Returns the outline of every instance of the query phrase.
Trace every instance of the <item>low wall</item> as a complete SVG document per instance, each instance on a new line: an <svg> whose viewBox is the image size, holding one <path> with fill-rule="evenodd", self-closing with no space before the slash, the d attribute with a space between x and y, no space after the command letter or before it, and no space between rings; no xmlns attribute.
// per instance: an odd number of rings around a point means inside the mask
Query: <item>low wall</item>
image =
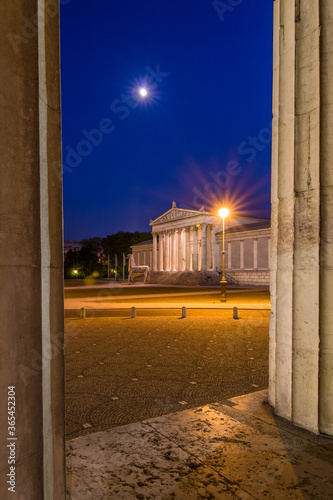
<svg viewBox="0 0 333 500"><path fill-rule="evenodd" d="M239 270L237 271L227 271L226 276L227 280L231 283L243 285L258 285L269 286L270 280L270 274L269 270Z"/></svg>

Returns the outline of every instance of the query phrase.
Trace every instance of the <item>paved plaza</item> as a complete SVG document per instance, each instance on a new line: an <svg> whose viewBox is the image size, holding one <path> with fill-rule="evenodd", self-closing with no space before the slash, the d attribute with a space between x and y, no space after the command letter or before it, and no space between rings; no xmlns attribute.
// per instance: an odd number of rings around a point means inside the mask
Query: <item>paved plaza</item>
<svg viewBox="0 0 333 500"><path fill-rule="evenodd" d="M220 304L218 289L177 289L154 287L99 284L90 288L77 286L75 291L66 292L65 304L73 308L67 316L73 314L75 308L86 307L87 319L66 319L66 408L67 430L67 480L68 500L110 499L115 500L197 500L201 499L276 500L331 499L333 492L333 441L297 428L275 415L267 402L269 296L266 290L229 289L228 304ZM240 307L238 320L233 319L231 308L236 304ZM180 305L187 305L187 318L180 318ZM137 306L137 318L131 318L130 306Z"/></svg>
<svg viewBox="0 0 333 500"><path fill-rule="evenodd" d="M268 311L242 311L239 320L233 320L231 311L190 310L186 318L181 319L178 311L174 310L150 311L139 311L137 317L132 320L126 311L115 311L115 317L66 320L66 407L67 439L93 432L100 431L182 410L220 401L232 397L267 388L268 382Z"/></svg>

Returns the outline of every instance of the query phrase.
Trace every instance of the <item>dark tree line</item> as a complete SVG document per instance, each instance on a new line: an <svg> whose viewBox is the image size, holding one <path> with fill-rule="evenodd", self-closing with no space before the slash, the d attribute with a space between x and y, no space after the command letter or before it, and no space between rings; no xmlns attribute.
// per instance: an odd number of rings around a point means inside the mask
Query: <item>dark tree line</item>
<svg viewBox="0 0 333 500"><path fill-rule="evenodd" d="M83 246L78 250L70 250L66 253L64 263L64 272L65 278L86 278L90 276L98 277L102 278L107 276L107 257L110 256L110 266L115 267L115 254L118 258L118 263L117 270L119 276L122 276L122 261L123 254L128 255L131 251L131 245L152 239L151 232L125 232L121 231L114 234L106 236L106 238L92 237L94 238L84 239L79 243Z"/></svg>
<svg viewBox="0 0 333 500"><path fill-rule="evenodd" d="M103 252L105 256L109 255L111 256L118 255L118 258L122 257L122 253L123 254L127 255L132 252L130 246L153 238L150 232L127 232L121 231L114 234L108 236L102 239L102 244Z"/></svg>

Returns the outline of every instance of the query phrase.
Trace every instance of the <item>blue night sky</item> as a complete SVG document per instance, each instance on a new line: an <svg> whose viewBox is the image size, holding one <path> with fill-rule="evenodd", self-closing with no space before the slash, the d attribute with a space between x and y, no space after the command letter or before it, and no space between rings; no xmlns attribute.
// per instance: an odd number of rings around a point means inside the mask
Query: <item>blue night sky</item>
<svg viewBox="0 0 333 500"><path fill-rule="evenodd" d="M104 236L120 231L149 231L149 220L156 218L169 209L173 200L180 208L214 210L225 202L235 214L270 217L270 186L272 54L272 18L273 0L225 0L217 2L205 0L141 0L61 0L62 99L65 239L77 240L95 236ZM145 85L150 93L146 99L138 98L137 89Z"/></svg>

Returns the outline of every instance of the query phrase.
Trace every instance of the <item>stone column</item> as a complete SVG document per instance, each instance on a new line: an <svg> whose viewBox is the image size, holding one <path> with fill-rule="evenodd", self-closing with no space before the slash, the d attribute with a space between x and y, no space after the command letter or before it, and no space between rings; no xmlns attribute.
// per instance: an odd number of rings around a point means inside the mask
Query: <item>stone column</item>
<svg viewBox="0 0 333 500"><path fill-rule="evenodd" d="M279 152L279 100L280 60L279 54L280 36L280 0L275 0L273 6L274 11L273 20L273 78L272 101L272 136L271 159L271 227L270 267L270 288L271 310L269 322L269 402L273 407L276 403L276 358L277 354L276 343L276 319L277 299L276 295L277 257L278 213L278 174Z"/></svg>
<svg viewBox="0 0 333 500"><path fill-rule="evenodd" d="M212 225L211 238L212 257L212 269L214 272L217 266L217 262L216 245L217 247L216 240L216 233L217 227L215 224L213 227Z"/></svg>
<svg viewBox="0 0 333 500"><path fill-rule="evenodd" d="M155 271L156 272L158 268L158 257L157 240L157 233L153 233L153 271Z"/></svg>
<svg viewBox="0 0 333 500"><path fill-rule="evenodd" d="M185 271L189 271L190 269L190 227L186 227L185 230Z"/></svg>
<svg viewBox="0 0 333 500"><path fill-rule="evenodd" d="M159 234L159 271L164 271L164 234L165 233L161 232Z"/></svg>
<svg viewBox="0 0 333 500"><path fill-rule="evenodd" d="M178 271L183 271L183 250L182 233L182 229L178 229Z"/></svg>
<svg viewBox="0 0 333 500"><path fill-rule="evenodd" d="M206 235L207 225L208 224L205 223L201 224L201 270L206 272L207 268L207 246Z"/></svg>
<svg viewBox="0 0 333 500"><path fill-rule="evenodd" d="M240 243L240 269L244 269L244 240L241 240Z"/></svg>
<svg viewBox="0 0 333 500"><path fill-rule="evenodd" d="M175 242L175 231L174 228L171 232L171 271L176 271L176 261Z"/></svg>
<svg viewBox="0 0 333 500"><path fill-rule="evenodd" d="M258 267L258 240L256 237L253 241L253 269L257 269Z"/></svg>
<svg viewBox="0 0 333 500"><path fill-rule="evenodd" d="M313 432L321 431L333 435L333 384L331 375L333 366L332 319L332 265L333 210L332 137L333 128L332 97L333 50L333 4L327 0L314 0L310 2L295 2L281 0L275 2L274 68L273 109L274 116L273 125L278 121L278 131L273 133L272 164L272 227L271 274L272 311L270 323L270 400L278 414Z"/></svg>
<svg viewBox="0 0 333 500"><path fill-rule="evenodd" d="M13 498L64 500L66 496L65 475L64 365L63 264L61 141L59 53L59 16L56 8L52 15L47 16L47 0L14 0L0 3L1 32L0 57L1 62L0 81L2 100L0 127L1 181L0 185L1 239L0 281L2 289L2 299L0 303L1 330L0 343L1 361L0 365L1 423L1 441L3 448L0 458L0 498L9 498L11 494L7 489L9 466L5 450L8 436L6 399L9 387L15 386L16 410L15 442L16 446L16 486ZM24 37L22 27L25 18L34 26L28 37Z"/></svg>
<svg viewBox="0 0 333 500"><path fill-rule="evenodd" d="M206 269L210 269L211 267L211 225L207 225L206 234Z"/></svg>
<svg viewBox="0 0 333 500"><path fill-rule="evenodd" d="M228 269L231 270L232 268L232 249L231 251L232 246L231 242L227 242L228 254Z"/></svg>
<svg viewBox="0 0 333 500"><path fill-rule="evenodd" d="M168 271L170 270L169 265L170 254L169 251L169 231L165 231L164 234L164 271Z"/></svg>
<svg viewBox="0 0 333 500"><path fill-rule="evenodd" d="M319 396L319 431L333 436L333 315L332 311L333 291L333 171L333 99L333 3L329 0L322 0L320 6L322 14L320 20L321 29L320 44L320 57L321 61L320 70L320 100L321 104L320 111L321 115L320 134L320 171L321 191L320 200L321 214L320 283L320 360L319 369L320 373Z"/></svg>
<svg viewBox="0 0 333 500"><path fill-rule="evenodd" d="M198 271L198 228L195 226L194 225L192 229L193 231L193 271Z"/></svg>

